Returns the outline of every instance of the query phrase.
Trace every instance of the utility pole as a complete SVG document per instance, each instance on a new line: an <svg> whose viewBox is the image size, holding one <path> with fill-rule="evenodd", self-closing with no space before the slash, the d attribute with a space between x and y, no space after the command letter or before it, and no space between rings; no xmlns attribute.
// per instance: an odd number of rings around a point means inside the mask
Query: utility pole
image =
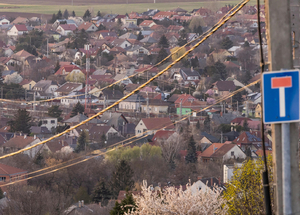
<svg viewBox="0 0 300 215"><path fill-rule="evenodd" d="M182 100L180 103L180 120L182 117Z"/></svg>
<svg viewBox="0 0 300 215"><path fill-rule="evenodd" d="M1 99L3 99L3 87L1 87Z"/></svg>
<svg viewBox="0 0 300 215"><path fill-rule="evenodd" d="M35 107L36 103L35 104L36 98L36 92L34 90L33 95L34 99L33 108L34 112L35 111Z"/></svg>
<svg viewBox="0 0 300 215"><path fill-rule="evenodd" d="M27 101L27 89L25 89L25 101Z"/></svg>
<svg viewBox="0 0 300 215"><path fill-rule="evenodd" d="M299 174L298 151L298 123L290 123L287 125L283 126L283 124L272 124L273 160L274 170L275 204L275 210L278 215L286 214L289 210L285 206L290 205L290 214L300 212L300 193ZM291 36L292 32L291 27L290 6L290 3L299 1L295 0L288 0L284 1L280 0L265 0L266 14L268 51L269 71L276 71L284 69L293 69L292 46ZM283 181L283 165L282 153L285 149L282 145L282 138L287 136L287 134L282 134L287 130L289 130L290 148L290 166L289 170L291 173L290 181ZM283 197L284 189L283 184L291 186L290 199L290 203L286 202ZM299 11L297 11L297 15L299 16Z"/></svg>
<svg viewBox="0 0 300 215"><path fill-rule="evenodd" d="M47 37L47 58L49 58L48 51L48 43L49 39Z"/></svg>

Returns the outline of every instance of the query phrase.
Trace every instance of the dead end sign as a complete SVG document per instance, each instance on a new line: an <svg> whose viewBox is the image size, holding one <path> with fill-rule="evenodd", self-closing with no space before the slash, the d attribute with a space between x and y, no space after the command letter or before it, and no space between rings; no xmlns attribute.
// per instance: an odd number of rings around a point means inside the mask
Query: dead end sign
<svg viewBox="0 0 300 215"><path fill-rule="evenodd" d="M263 73L262 81L263 95L263 101L264 123L282 123L295 122L300 120L300 99L299 97L300 93L299 82L300 74L299 70L294 70L290 71L267 72Z"/></svg>

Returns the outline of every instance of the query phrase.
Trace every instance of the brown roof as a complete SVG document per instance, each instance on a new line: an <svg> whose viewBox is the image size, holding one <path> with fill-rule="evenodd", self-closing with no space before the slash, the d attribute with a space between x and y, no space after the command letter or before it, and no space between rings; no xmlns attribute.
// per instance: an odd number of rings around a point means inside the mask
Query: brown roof
<svg viewBox="0 0 300 215"><path fill-rule="evenodd" d="M91 23L92 22L85 22L81 24L78 28L78 30L84 29L85 31L90 27L95 24Z"/></svg>
<svg viewBox="0 0 300 215"><path fill-rule="evenodd" d="M217 87L219 91L234 91L236 88L236 86L235 86L233 81L217 81L216 83L216 87Z"/></svg>
<svg viewBox="0 0 300 215"><path fill-rule="evenodd" d="M173 123L170 119L171 118L164 117L166 118L145 118L141 119L144 123L148 130L156 130L161 129L165 127L168 129L174 129L175 127Z"/></svg>
<svg viewBox="0 0 300 215"><path fill-rule="evenodd" d="M0 175L14 175L28 173L26 172L28 171L24 170L10 166L0 163Z"/></svg>
<svg viewBox="0 0 300 215"><path fill-rule="evenodd" d="M62 29L67 30L73 31L76 30L77 26L76 28L76 25L72 24L62 24L60 25Z"/></svg>
<svg viewBox="0 0 300 215"><path fill-rule="evenodd" d="M33 138L35 137L28 136L24 135L26 136L16 136L10 139L10 140L3 144L3 148L4 147L12 148L21 149L25 147L37 139Z"/></svg>
<svg viewBox="0 0 300 215"><path fill-rule="evenodd" d="M224 145L226 144L223 143L214 143L212 144L206 149L202 152L201 156L204 157L209 157L213 154Z"/></svg>
<svg viewBox="0 0 300 215"><path fill-rule="evenodd" d="M27 18L22 17L18 17L12 22L10 23L13 24L24 23L24 24L29 21Z"/></svg>
<svg viewBox="0 0 300 215"><path fill-rule="evenodd" d="M230 150L235 146L237 145L234 144L224 144L224 145L220 147L217 151L214 151L216 152L212 154L211 157L222 157Z"/></svg>
<svg viewBox="0 0 300 215"><path fill-rule="evenodd" d="M23 50L20 51L12 55L12 57L16 56L14 57L26 58L31 56L35 56L29 53L23 49Z"/></svg>
<svg viewBox="0 0 300 215"><path fill-rule="evenodd" d="M64 140L57 139L53 141L51 141L46 143L47 147L49 148L52 153L54 153L61 150L63 147L68 146L68 143L66 142L64 142Z"/></svg>
<svg viewBox="0 0 300 215"><path fill-rule="evenodd" d="M82 86L82 84L80 83L76 83L68 82L66 83L56 90L55 92L60 92L67 93L71 92L78 87Z"/></svg>
<svg viewBox="0 0 300 215"><path fill-rule="evenodd" d="M26 26L21 24L22 25L15 25L16 29L19 31L28 31L27 27Z"/></svg>
<svg viewBox="0 0 300 215"><path fill-rule="evenodd" d="M29 84L32 80L27 79L23 79L22 82L19 83L19 85L24 85Z"/></svg>

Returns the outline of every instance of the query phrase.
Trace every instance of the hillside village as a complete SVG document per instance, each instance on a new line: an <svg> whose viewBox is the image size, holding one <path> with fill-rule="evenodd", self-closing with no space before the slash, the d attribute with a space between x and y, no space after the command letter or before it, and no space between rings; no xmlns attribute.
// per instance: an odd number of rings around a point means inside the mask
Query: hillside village
<svg viewBox="0 0 300 215"><path fill-rule="evenodd" d="M17 179L10 175L15 174L25 177L28 172L56 163L49 158L67 160L87 152L94 154L120 144L128 144L126 150L144 147L160 148L163 159L152 162L140 156L145 169L153 169L152 175L144 172L143 168L138 165L136 158L129 159L136 183L146 180L156 187L164 186L170 183L177 186L185 184L190 180L194 182L200 180L203 186L223 186L231 179L234 167L241 164L247 157L256 158L263 156L262 143L266 143L268 155L272 152L272 139L269 125L265 125L265 141L261 137L261 98L259 82L223 101L218 101L236 90L260 79L259 58L259 47L257 25L257 6L245 6L241 11L194 51L177 64L137 93L131 96L100 116L60 137L25 152L18 157L5 160L5 164L0 164L0 174L5 176L1 183ZM165 68L174 60L194 45L201 34L207 31L222 17L229 12L233 5L227 5L215 11L205 8L195 8L191 12L178 7L165 12L152 8L141 13L133 12L126 14L92 14L87 10L82 18L77 16L74 11L59 11L49 20L42 20L37 17L0 17L1 39L0 43L1 99L14 99L15 103L4 100L0 103L0 154L6 154L31 146L67 129L83 121L117 101ZM91 194L97 180L92 176L88 179L82 178L82 184L73 185L75 190L64 193L65 197L75 193L84 185L88 187L86 193ZM26 113L29 118L26 131L16 126L18 116ZM260 6L263 44L266 44L265 33L264 6ZM111 173L103 164L98 175L109 178ZM165 57L190 41L185 48L161 63ZM74 210L85 210L81 203L71 208L68 214L75 214ZM191 157L191 141L195 144L196 158ZM124 190L114 195L120 202L124 197ZM191 167L184 167L190 163L197 164L197 168L191 172ZM87 171L93 171L95 164L89 163L91 170L87 170L87 166L81 166ZM267 59L267 46L263 45L264 55ZM37 185L39 179L35 179L30 185ZM117 80L119 83L109 87ZM107 154L113 160L115 156Z"/></svg>

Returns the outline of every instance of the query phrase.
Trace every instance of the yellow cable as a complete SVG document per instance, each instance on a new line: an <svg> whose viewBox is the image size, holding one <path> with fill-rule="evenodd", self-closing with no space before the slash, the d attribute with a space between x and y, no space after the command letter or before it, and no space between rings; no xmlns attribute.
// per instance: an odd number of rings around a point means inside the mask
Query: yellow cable
<svg viewBox="0 0 300 215"><path fill-rule="evenodd" d="M228 17L226 18L210 32L202 39L189 50L187 51L181 56L173 62L166 68L154 76L152 77L146 82L138 87L130 93L120 99L113 104L104 109L93 116L70 128L45 140L31 146L12 153L6 155L0 156L0 160L1 159L13 156L20 153L27 151L33 148L48 142L67 133L80 126L99 116L105 112L118 104L137 92L150 83L158 77L160 76L174 65L180 61L186 56L194 50L202 43L214 33L222 26L233 16L250 0L245 0L239 7L239 8Z"/></svg>
<svg viewBox="0 0 300 215"><path fill-rule="evenodd" d="M164 59L153 66L147 69L146 69L139 73L136 73L125 78L119 80L113 83L94 92L99 92L107 88L109 88L121 82L137 75L143 73L152 69L160 65L165 61L171 57L173 55L177 53L182 49L188 45L189 45L197 40L198 40L206 34L208 33L223 20L224 20L226 16L227 16L241 4L244 3L242 2L236 5L221 18L212 28L205 32L203 34L189 42L184 45L180 47L165 58ZM0 101L16 103L22 103L31 104L47 102L51 101L56 100L67 98L78 97L86 94L79 94L77 95L71 95L58 97L50 99L43 100L37 101L28 102L24 101L19 101L4 99L0 99ZM248 2L250 0L245 0L244 2Z"/></svg>
<svg viewBox="0 0 300 215"><path fill-rule="evenodd" d="M65 166L57 168L53 170L46 172L33 176L23 179L12 182L5 184L1 185L0 187L4 187L7 186L24 181L45 175L51 173L61 170L65 168L76 165L80 163L82 163L98 156L106 154L116 149L116 148L120 148L128 145L135 141L135 140L130 142L116 147L106 152L101 152L96 155L90 157L74 163L69 164ZM220 99L214 104L210 105L205 108L200 110L201 111L194 111L197 112L201 112L209 108L214 106L216 104L227 99L244 90L248 87L254 85L260 81L260 79L256 81L251 83L246 86L243 87ZM27 175L29 175L46 170L47 169L52 168L58 165L56 165L42 169L38 171L32 172ZM190 116L187 116L175 122L175 124L179 122L184 120ZM165 126L165 127L160 129L160 130L165 128L169 126L170 125ZM146 137L144 136L139 139Z"/></svg>

